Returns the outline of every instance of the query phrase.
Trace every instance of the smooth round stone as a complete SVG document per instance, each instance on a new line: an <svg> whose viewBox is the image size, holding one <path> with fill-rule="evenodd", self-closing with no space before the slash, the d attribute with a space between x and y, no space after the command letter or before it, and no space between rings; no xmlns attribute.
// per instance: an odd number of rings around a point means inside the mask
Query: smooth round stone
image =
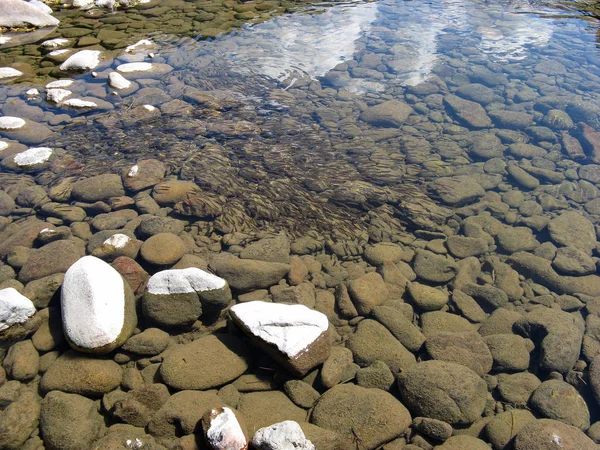
<svg viewBox="0 0 600 450"><path fill-rule="evenodd" d="M597 450L597 445L579 429L577 428L552 419L540 419L529 423L519 431L514 440L514 450L553 450L558 449Z"/></svg>
<svg viewBox="0 0 600 450"><path fill-rule="evenodd" d="M36 309L32 302L13 288L8 288L0 290L0 332L10 327L15 324L20 324L25 322L36 313Z"/></svg>
<svg viewBox="0 0 600 450"><path fill-rule="evenodd" d="M109 86L115 89L120 90L126 89L130 87L132 83L126 79L120 74L116 72L109 73L108 82Z"/></svg>
<svg viewBox="0 0 600 450"><path fill-rule="evenodd" d="M149 71L153 69L153 64L146 62L136 62L130 63L122 64L117 67L117 71L124 73Z"/></svg>
<svg viewBox="0 0 600 450"><path fill-rule="evenodd" d="M69 99L64 101L62 104L63 106L67 106L75 108L91 108L98 107L97 103L92 101L74 98L73 99Z"/></svg>
<svg viewBox="0 0 600 450"><path fill-rule="evenodd" d="M182 258L186 251L186 246L182 239L177 235L170 233L160 233L151 237L143 243L140 250L142 258L146 261L151 264L162 266L174 264Z"/></svg>
<svg viewBox="0 0 600 450"><path fill-rule="evenodd" d="M135 301L131 289L118 272L108 264L93 256L87 256L80 259L66 271L61 293L61 304L63 319L63 326L68 342L74 349L85 352L102 354L107 353L122 345L132 334L137 324L137 317L135 309Z"/></svg>
<svg viewBox="0 0 600 450"><path fill-rule="evenodd" d="M26 122L24 119L16 117L10 116L4 116L0 118L0 130L14 130L19 129L25 126Z"/></svg>
<svg viewBox="0 0 600 450"><path fill-rule="evenodd" d="M101 51L93 50L82 50L71 56L60 66L60 70L65 71L84 71L91 70L97 67L100 63L100 57Z"/></svg>
<svg viewBox="0 0 600 450"><path fill-rule="evenodd" d="M69 90L60 88L54 88L52 89L48 89L46 95L47 101L58 104L62 102L73 93Z"/></svg>
<svg viewBox="0 0 600 450"><path fill-rule="evenodd" d="M299 424L294 421L288 420L283 422L277 423L267 427L257 430L252 440L252 446L258 450L270 450L276 448L285 448L301 450L316 450L311 441L307 440Z"/></svg>
<svg viewBox="0 0 600 450"><path fill-rule="evenodd" d="M537 412L543 417L557 420L579 428L584 431L588 429L590 425L590 413L585 401L573 386L561 380L548 380L541 384L533 393L530 403Z"/></svg>
<svg viewBox="0 0 600 450"><path fill-rule="evenodd" d="M64 89L70 87L74 82L74 80L68 79L60 79L62 80L57 80L49 83L45 86L47 90L48 89Z"/></svg>

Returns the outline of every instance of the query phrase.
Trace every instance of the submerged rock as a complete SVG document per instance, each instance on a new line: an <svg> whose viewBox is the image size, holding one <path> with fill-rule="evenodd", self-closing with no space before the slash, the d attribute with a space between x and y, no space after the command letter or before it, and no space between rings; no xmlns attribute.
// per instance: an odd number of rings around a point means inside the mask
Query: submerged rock
<svg viewBox="0 0 600 450"><path fill-rule="evenodd" d="M264 350L294 374L301 376L307 373L311 369L321 364L329 357L331 346L328 318L323 314L310 309L303 305L274 304L258 301L238 304L230 308L230 314L234 323L250 336L257 346Z"/></svg>

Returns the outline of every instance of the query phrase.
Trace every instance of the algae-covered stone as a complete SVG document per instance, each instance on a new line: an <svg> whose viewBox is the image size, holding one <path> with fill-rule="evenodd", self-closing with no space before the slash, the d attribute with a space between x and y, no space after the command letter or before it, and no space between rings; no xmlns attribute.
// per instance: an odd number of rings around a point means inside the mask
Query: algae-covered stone
<svg viewBox="0 0 600 450"><path fill-rule="evenodd" d="M406 121L408 117L413 111L412 107L405 103L397 100L389 100L369 108L362 113L360 119L374 126L387 127L399 127Z"/></svg>
<svg viewBox="0 0 600 450"><path fill-rule="evenodd" d="M471 423L480 417L485 407L487 399L487 386L484 380L471 370L464 366L453 363L441 361L426 361L417 364L402 372L398 378L398 384L403 402L417 415L441 420L454 425Z"/></svg>
<svg viewBox="0 0 600 450"><path fill-rule="evenodd" d="M189 343L172 347L164 356L160 369L160 373L165 383L172 388L180 390L191 389L204 390L223 385L235 379L247 370L248 366L247 357L247 351L239 340L229 336L208 335Z"/></svg>
<svg viewBox="0 0 600 450"><path fill-rule="evenodd" d="M258 289L267 288L279 282L288 272L290 268L288 264L273 262L269 262L238 258L232 254L223 252L212 259L210 263L210 267L219 276L227 280L232 288L241 291L248 291Z"/></svg>
<svg viewBox="0 0 600 450"><path fill-rule="evenodd" d="M107 353L121 346L132 334L137 324L137 318L134 295L129 286L117 271L104 261L92 256L87 256L80 259L68 269L65 275L61 293L61 304L65 334L70 345L77 350L85 352L102 354Z"/></svg>
<svg viewBox="0 0 600 450"><path fill-rule="evenodd" d="M492 356L486 344L480 335L476 332L460 333L455 333L442 332L434 334L427 339L425 343L425 347L428 353L433 360L447 361L457 363L469 368L482 377L491 370L493 361Z"/></svg>
<svg viewBox="0 0 600 450"><path fill-rule="evenodd" d="M531 422L536 420L535 416L528 410L515 409L499 414L489 421L485 427L485 432L492 447L496 450L501 450L506 448L517 433L526 425Z"/></svg>
<svg viewBox="0 0 600 450"><path fill-rule="evenodd" d="M8 450L19 450L24 448L23 445L37 427L40 411L40 398L33 392L27 389L21 389L17 398L4 408L0 413L0 448Z"/></svg>
<svg viewBox="0 0 600 450"><path fill-rule="evenodd" d="M18 277L21 282L26 283L43 278L56 273L64 273L84 255L84 251L83 247L72 240L69 239L52 242L31 253L30 256L21 270Z"/></svg>
<svg viewBox="0 0 600 450"><path fill-rule="evenodd" d="M112 197L124 196L125 194L120 176L115 174L102 174L77 181L73 185L72 195L74 199L86 202L91 202L102 201Z"/></svg>
<svg viewBox="0 0 600 450"><path fill-rule="evenodd" d="M539 419L529 423L521 429L514 439L514 450L553 450L558 448L584 450L597 450L597 445L579 429L577 428L552 419Z"/></svg>
<svg viewBox="0 0 600 450"><path fill-rule="evenodd" d="M346 449L354 448L357 441L361 443L361 448L372 450L404 433L411 423L411 417L407 409L393 395L378 389L369 389L351 384L342 384L334 387L321 396L314 408L311 415L310 422L316 425L339 433L343 438Z"/></svg>
<svg viewBox="0 0 600 450"><path fill-rule="evenodd" d="M158 266L168 266L174 264L182 258L187 249L183 240L178 236L172 233L160 233L152 236L143 243L140 249L141 257L148 263Z"/></svg>
<svg viewBox="0 0 600 450"><path fill-rule="evenodd" d="M531 406L543 417L560 421L578 428L584 431L588 429L590 425L590 413L585 401L573 386L561 380L548 380L541 384L533 393L530 400Z"/></svg>
<svg viewBox="0 0 600 450"><path fill-rule="evenodd" d="M382 304L389 297L389 291L382 277L378 273L372 272L351 281L348 286L348 291L359 314L364 315L368 315L372 312L373 308Z"/></svg>

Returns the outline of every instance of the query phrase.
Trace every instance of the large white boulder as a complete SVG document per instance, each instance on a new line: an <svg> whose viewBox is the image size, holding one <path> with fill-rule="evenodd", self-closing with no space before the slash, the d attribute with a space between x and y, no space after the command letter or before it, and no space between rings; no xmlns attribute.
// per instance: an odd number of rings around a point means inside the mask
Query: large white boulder
<svg viewBox="0 0 600 450"><path fill-rule="evenodd" d="M300 304L280 304L256 301L234 305L229 311L233 322L252 338L255 343L292 372L297 375L302 376L315 367L323 363L329 356L331 347L328 318L323 314Z"/></svg>
<svg viewBox="0 0 600 450"><path fill-rule="evenodd" d="M307 440L299 424L294 421L288 420L259 429L255 434L252 440L252 446L257 450L316 450L311 441Z"/></svg>
<svg viewBox="0 0 600 450"><path fill-rule="evenodd" d="M16 69L9 67L0 67L0 79L5 79L18 77L22 75L24 74L20 71Z"/></svg>
<svg viewBox="0 0 600 450"><path fill-rule="evenodd" d="M30 317L34 315L36 311L34 304L26 297L13 288L6 288L1 290L0 291L0 331L5 330L15 324L21 324L27 321Z"/></svg>
<svg viewBox="0 0 600 450"><path fill-rule="evenodd" d="M122 345L132 334L137 324L134 296L129 286L115 269L105 262L93 256L85 256L73 264L66 272L62 287L61 303L63 326L68 342L74 349L84 352L102 354L107 353Z"/></svg>
<svg viewBox="0 0 600 450"><path fill-rule="evenodd" d="M148 282L142 305L144 314L153 321L162 326L185 326L190 325L199 318L201 314L208 312L217 312L228 306L232 299L231 291L226 280L201 269L192 267L193 268L164 270L153 275Z"/></svg>
<svg viewBox="0 0 600 450"><path fill-rule="evenodd" d="M211 450L246 450L248 447L248 439L244 430L234 411L228 407L220 407L207 411L202 419L202 425L206 442Z"/></svg>
<svg viewBox="0 0 600 450"><path fill-rule="evenodd" d="M47 12L41 10L35 6L23 0L0 0L0 27L12 28L29 26L40 27L52 27L59 25L59 20L53 17Z"/></svg>
<svg viewBox="0 0 600 450"><path fill-rule="evenodd" d="M93 50L83 50L76 53L71 56L60 66L60 70L67 71L85 71L95 69L100 63L100 57L101 51Z"/></svg>

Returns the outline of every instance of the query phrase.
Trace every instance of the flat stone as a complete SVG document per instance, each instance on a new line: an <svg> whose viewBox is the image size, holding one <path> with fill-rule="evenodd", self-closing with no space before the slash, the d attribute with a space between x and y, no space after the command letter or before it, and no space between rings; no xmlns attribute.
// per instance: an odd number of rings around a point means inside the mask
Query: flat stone
<svg viewBox="0 0 600 450"><path fill-rule="evenodd" d="M65 62L60 65L60 70L65 71L87 71L95 69L100 63L100 59L101 51L93 50L82 50L70 56Z"/></svg>
<svg viewBox="0 0 600 450"><path fill-rule="evenodd" d="M591 221L579 213L574 211L568 211L563 213L558 217L550 221L548 225L548 230L553 241L558 244L564 246L577 248L589 254L595 248L597 243L595 230Z"/></svg>
<svg viewBox="0 0 600 450"><path fill-rule="evenodd" d="M267 288L278 283L288 272L290 268L289 264L260 261L245 259L241 259L229 253L223 252L212 258L210 262L209 267L219 276L227 280L232 288L241 291L249 291L259 289Z"/></svg>
<svg viewBox="0 0 600 450"><path fill-rule="evenodd" d="M91 353L103 354L108 353L122 345L131 335L137 325L137 320L135 300L131 289L118 272L107 263L93 256L87 256L80 259L67 270L61 292L61 306L63 318L63 327L69 344L76 350Z"/></svg>
<svg viewBox="0 0 600 450"><path fill-rule="evenodd" d="M304 375L311 369L323 363L330 356L331 344L328 330L329 324L327 316L317 311L311 310L303 305L294 305L276 304L258 301L234 305L229 311L233 322L252 338L255 344L268 353L290 371L300 376Z"/></svg>
<svg viewBox="0 0 600 450"><path fill-rule="evenodd" d="M568 275L588 275L596 272L596 265L593 259L583 251L579 249L571 247L562 247L557 249L556 255L552 262L552 266L557 272Z"/></svg>
<svg viewBox="0 0 600 450"><path fill-rule="evenodd" d="M445 177L436 179L430 186L430 187L443 203L452 206L460 207L473 202L485 195L485 190L469 176L462 175L454 177Z"/></svg>
<svg viewBox="0 0 600 450"><path fill-rule="evenodd" d="M115 174L103 174L77 181L73 185L72 195L74 199L91 203L106 200L112 197L124 196L125 192L121 181L121 177Z"/></svg>
<svg viewBox="0 0 600 450"><path fill-rule="evenodd" d="M454 278L458 271L458 265L453 261L441 255L437 255L429 251L418 249L416 252L416 256L414 261L413 268L417 276L421 279L435 283L446 283Z"/></svg>
<svg viewBox="0 0 600 450"><path fill-rule="evenodd" d="M383 127L392 127L396 128L405 123L408 117L413 111L412 107L405 103L397 100L389 100L369 108L361 114L360 119L372 125Z"/></svg>
<svg viewBox="0 0 600 450"><path fill-rule="evenodd" d="M492 122L485 110L480 104L467 100L461 98L455 95L447 94L443 100L445 105L462 121L474 128L484 128L491 127Z"/></svg>

